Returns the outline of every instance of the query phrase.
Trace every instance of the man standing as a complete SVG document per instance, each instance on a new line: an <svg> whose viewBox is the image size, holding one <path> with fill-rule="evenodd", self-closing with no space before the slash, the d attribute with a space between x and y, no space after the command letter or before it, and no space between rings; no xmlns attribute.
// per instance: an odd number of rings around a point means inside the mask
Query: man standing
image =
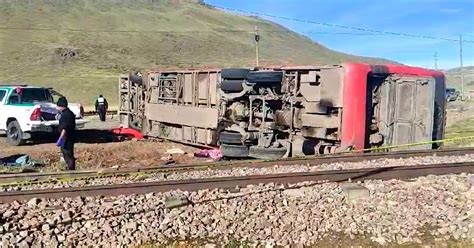
<svg viewBox="0 0 474 248"><path fill-rule="evenodd" d="M95 108L96 110L99 114L100 119L103 123L106 119L106 113L108 109L108 104L106 99L101 95L97 98L97 99L95 103Z"/></svg>
<svg viewBox="0 0 474 248"><path fill-rule="evenodd" d="M56 141L56 146L61 148L62 155L67 165L67 170L75 170L75 164L76 160L74 156L74 145L76 137L76 130L75 115L68 107L68 103L66 97L60 97L57 102L57 108L61 115L59 122L59 128L60 136L57 142Z"/></svg>

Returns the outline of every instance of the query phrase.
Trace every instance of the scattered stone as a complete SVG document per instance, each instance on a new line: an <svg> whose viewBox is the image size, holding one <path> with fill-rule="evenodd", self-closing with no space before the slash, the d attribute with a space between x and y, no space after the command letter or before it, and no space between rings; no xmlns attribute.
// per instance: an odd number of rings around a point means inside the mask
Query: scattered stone
<svg viewBox="0 0 474 248"><path fill-rule="evenodd" d="M18 234L23 238L24 238L28 236L28 231L22 231Z"/></svg>
<svg viewBox="0 0 474 248"><path fill-rule="evenodd" d="M179 196L174 196L166 197L165 200L165 208L169 209L176 208L177 208L191 204L191 203L188 198L184 195L177 195Z"/></svg>
<svg viewBox="0 0 474 248"><path fill-rule="evenodd" d="M33 208L37 206L41 201L41 200L37 198L33 198L31 199L27 202L27 206L30 208Z"/></svg>
<svg viewBox="0 0 474 248"><path fill-rule="evenodd" d="M57 238L58 242L62 243L63 242L66 240L65 236L61 235L57 235Z"/></svg>
<svg viewBox="0 0 474 248"><path fill-rule="evenodd" d="M306 189L304 188L296 188L294 189L286 189L281 193L284 195L292 197L305 197L306 195Z"/></svg>
<svg viewBox="0 0 474 248"><path fill-rule="evenodd" d="M3 218L9 218L13 216L13 214L14 216L16 212L13 210L10 209L6 210L3 214Z"/></svg>
<svg viewBox="0 0 474 248"><path fill-rule="evenodd" d="M369 190L365 187L361 185L354 183L345 183L341 185L341 187L346 197L349 202L355 202L363 200L367 200L370 197Z"/></svg>
<svg viewBox="0 0 474 248"><path fill-rule="evenodd" d="M43 224L41 230L44 231L50 230L50 225L48 224Z"/></svg>
<svg viewBox="0 0 474 248"><path fill-rule="evenodd" d="M369 237L373 246L388 245L408 245L424 242L420 239L424 234L446 240L470 240L474 238L474 226L471 221L473 201L471 187L467 182L469 174L421 177L410 181L388 180L371 180L358 184L343 184L331 183L317 184L310 182L287 185L293 189L285 189L282 185L261 184L243 188L235 193L220 189L203 190L196 192L175 191L142 195L72 199L43 199L29 210L26 202L10 204L0 204L0 232L1 246L44 247L73 246L121 247L156 242L161 244L171 240L206 240L210 242L205 247L220 247L230 242L252 241L256 247L277 247L289 245L293 247L316 244L321 239L336 233L352 238ZM47 207L55 211L43 211ZM352 204L353 199L361 204ZM434 227L427 231L426 226Z"/></svg>
<svg viewBox="0 0 474 248"><path fill-rule="evenodd" d="M172 149L168 149L165 154L171 154L169 155L180 154L185 154L185 153L182 149L178 148L174 148Z"/></svg>
<svg viewBox="0 0 474 248"><path fill-rule="evenodd" d="M387 243L385 239L386 238L381 237L377 237L377 238L372 239L379 244L381 245L385 245Z"/></svg>

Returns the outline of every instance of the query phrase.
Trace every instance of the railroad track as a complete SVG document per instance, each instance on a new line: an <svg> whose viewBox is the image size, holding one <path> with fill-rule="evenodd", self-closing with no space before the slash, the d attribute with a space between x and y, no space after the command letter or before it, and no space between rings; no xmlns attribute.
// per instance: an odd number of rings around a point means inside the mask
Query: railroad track
<svg viewBox="0 0 474 248"><path fill-rule="evenodd" d="M68 171L37 173L26 173L0 174L0 185L29 183L34 184L64 180L69 180L123 176L127 176L139 173L172 173L212 169L223 170L238 167L262 168L278 165L289 165L302 164L314 166L320 164L340 162L357 162L384 158L389 159L407 158L412 157L441 156L457 156L474 153L474 148L458 148L454 149L428 150L403 151L395 152L359 153L350 153L333 155L315 156L311 156L300 158L292 158L277 160L248 160L226 161L208 163L195 163L171 165L165 165L149 167L120 168L116 169L87 170L79 171Z"/></svg>
<svg viewBox="0 0 474 248"><path fill-rule="evenodd" d="M180 190L193 191L204 189L220 188L229 189L251 185L273 183L286 185L302 182L330 182L361 181L375 179L404 179L430 175L456 174L463 173L474 173L474 162L456 163L426 165L414 166L403 166L376 168L369 168L345 170L336 170L311 172L288 173L230 177L222 177L168 181L148 182L94 186L33 190L0 192L0 202L6 203L17 200L18 201L27 200L33 198L50 198L104 196L111 196L137 194L144 194L154 192L163 192L180 189Z"/></svg>

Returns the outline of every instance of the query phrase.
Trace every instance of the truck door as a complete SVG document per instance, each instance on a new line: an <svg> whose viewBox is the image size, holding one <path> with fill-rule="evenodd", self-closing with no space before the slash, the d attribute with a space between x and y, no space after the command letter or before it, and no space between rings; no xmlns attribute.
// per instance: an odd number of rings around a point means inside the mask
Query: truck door
<svg viewBox="0 0 474 248"><path fill-rule="evenodd" d="M434 103L435 91L435 80L431 77L421 77L398 75L397 74L388 76L381 87L381 103L380 110L381 132L384 137L384 146L393 145L412 144L432 140L433 134ZM398 148L393 150L404 150L409 149L413 150L420 149L431 149L432 144L420 144L420 145Z"/></svg>

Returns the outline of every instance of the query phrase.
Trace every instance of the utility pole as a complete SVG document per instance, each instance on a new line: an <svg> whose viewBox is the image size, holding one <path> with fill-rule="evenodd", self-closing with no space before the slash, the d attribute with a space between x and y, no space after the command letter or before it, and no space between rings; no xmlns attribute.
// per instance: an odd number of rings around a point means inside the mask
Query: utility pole
<svg viewBox="0 0 474 248"><path fill-rule="evenodd" d="M259 64L259 43L260 37L258 31L258 26L255 26L255 35L254 39L255 37L256 53L256 65L258 68Z"/></svg>
<svg viewBox="0 0 474 248"><path fill-rule="evenodd" d="M459 35L460 49L459 48L460 56L460 71L461 89L461 100L463 100L465 99L464 88L464 83L463 66L463 53L462 48L463 44L462 35Z"/></svg>
<svg viewBox="0 0 474 248"><path fill-rule="evenodd" d="M438 63L438 56L436 51L434 54L434 64L435 70L438 70L438 66L437 61Z"/></svg>

